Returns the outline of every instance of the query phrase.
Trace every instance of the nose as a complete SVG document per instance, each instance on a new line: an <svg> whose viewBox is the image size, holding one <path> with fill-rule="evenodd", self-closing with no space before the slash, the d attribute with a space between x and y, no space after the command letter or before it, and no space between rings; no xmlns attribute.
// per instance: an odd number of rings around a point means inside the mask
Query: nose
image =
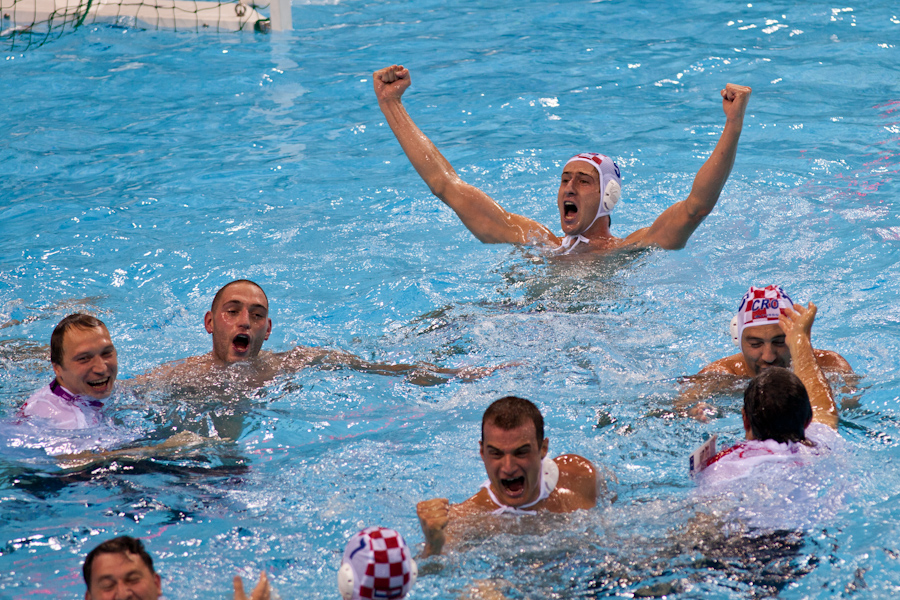
<svg viewBox="0 0 900 600"><path fill-rule="evenodd" d="M503 457L501 464L501 472L505 474L511 473L514 469L515 466L512 455L508 454Z"/></svg>
<svg viewBox="0 0 900 600"><path fill-rule="evenodd" d="M107 368L107 364L102 355L98 354L92 358L91 363L91 368L92 372L96 373L100 373L105 372Z"/></svg>
<svg viewBox="0 0 900 600"><path fill-rule="evenodd" d="M249 310L245 309L240 311L237 324L240 327L249 329L250 325L250 317Z"/></svg>
<svg viewBox="0 0 900 600"><path fill-rule="evenodd" d="M120 582L117 585L114 591L113 600L128 600L132 598L131 590L127 586Z"/></svg>
<svg viewBox="0 0 900 600"><path fill-rule="evenodd" d="M776 359L777 355L772 345L770 344L765 344L763 348L763 352L761 358L764 362L769 363L773 363Z"/></svg>

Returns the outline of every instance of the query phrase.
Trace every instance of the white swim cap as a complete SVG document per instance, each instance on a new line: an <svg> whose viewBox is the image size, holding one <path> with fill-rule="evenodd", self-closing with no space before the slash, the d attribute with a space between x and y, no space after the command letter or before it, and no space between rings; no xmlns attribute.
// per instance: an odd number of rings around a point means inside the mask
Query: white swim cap
<svg viewBox="0 0 900 600"><path fill-rule="evenodd" d="M779 323L779 316L783 313L785 308L793 308L793 302L780 286L770 285L763 288L751 287L743 297L736 316L732 320L730 330L733 342L739 347L744 329L751 327L775 324Z"/></svg>
<svg viewBox="0 0 900 600"><path fill-rule="evenodd" d="M573 162L585 162L597 169L600 177L599 188L603 193L597 214L586 229L590 228L600 217L609 215L621 197L621 178L620 171L616 163L608 156L597 153L587 152L576 155L567 161L566 166Z"/></svg>
<svg viewBox="0 0 900 600"><path fill-rule="evenodd" d="M347 543L338 575L338 588L343 600L381 599L390 600L405 598L417 579L417 566L411 555L410 549L401 535L393 529L378 527L369 527L355 534Z"/></svg>

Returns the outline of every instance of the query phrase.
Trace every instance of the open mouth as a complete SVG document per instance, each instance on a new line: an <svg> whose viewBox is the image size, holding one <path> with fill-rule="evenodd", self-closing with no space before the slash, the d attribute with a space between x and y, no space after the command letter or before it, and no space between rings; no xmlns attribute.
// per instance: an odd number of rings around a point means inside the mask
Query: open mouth
<svg viewBox="0 0 900 600"><path fill-rule="evenodd" d="M525 479L523 475L519 477L506 479L502 478L501 477L500 482L508 496L519 496L524 490Z"/></svg>
<svg viewBox="0 0 900 600"><path fill-rule="evenodd" d="M563 208L564 216L568 217L571 215L577 214L578 210L577 206L572 202L566 200L563 204Z"/></svg>
<svg viewBox="0 0 900 600"><path fill-rule="evenodd" d="M236 352L242 353L246 352L249 348L250 343L250 339L248 335L244 334L238 334L233 340L232 345Z"/></svg>
<svg viewBox="0 0 900 600"><path fill-rule="evenodd" d="M87 384L92 388L97 389L101 389L105 388L110 380L110 377L103 378L105 379L94 381L88 381Z"/></svg>

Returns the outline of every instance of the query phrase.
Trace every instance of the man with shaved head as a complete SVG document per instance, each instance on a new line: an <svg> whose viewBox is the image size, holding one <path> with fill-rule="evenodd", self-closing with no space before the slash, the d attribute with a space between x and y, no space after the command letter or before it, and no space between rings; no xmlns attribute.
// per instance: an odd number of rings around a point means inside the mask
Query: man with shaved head
<svg viewBox="0 0 900 600"><path fill-rule="evenodd" d="M421 385L442 383L455 376L463 379L476 378L489 373L493 369L448 369L426 364L389 364L369 362L349 353L308 346L298 346L288 352L266 352L261 348L272 332L272 321L269 315L268 299L262 288L252 281L242 279L229 282L216 293L209 311L204 316L205 329L212 337L212 350L206 354L187 358L161 367L150 374L150 378L162 377L189 380L204 379L237 363L246 363L254 367L252 379L261 384L280 373L315 366L322 368L348 368L363 372L387 375L405 375L410 382Z"/></svg>

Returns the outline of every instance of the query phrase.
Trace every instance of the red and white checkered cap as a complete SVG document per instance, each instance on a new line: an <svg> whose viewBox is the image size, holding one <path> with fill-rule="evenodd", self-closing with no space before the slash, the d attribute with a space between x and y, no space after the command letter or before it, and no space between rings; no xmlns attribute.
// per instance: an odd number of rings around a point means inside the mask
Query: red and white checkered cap
<svg viewBox="0 0 900 600"><path fill-rule="evenodd" d="M785 308L793 308L793 302L780 286L770 285L763 288L751 287L743 297L737 315L737 340L742 339L743 330L748 327L760 326L778 323L779 316L783 313Z"/></svg>
<svg viewBox="0 0 900 600"><path fill-rule="evenodd" d="M353 582L354 588L353 599L380 600L391 600L403 598L410 591L415 578L413 572L415 568L408 545L400 534L392 529L380 527L369 527L355 534L349 541L345 550L342 563L351 565L354 575Z"/></svg>

